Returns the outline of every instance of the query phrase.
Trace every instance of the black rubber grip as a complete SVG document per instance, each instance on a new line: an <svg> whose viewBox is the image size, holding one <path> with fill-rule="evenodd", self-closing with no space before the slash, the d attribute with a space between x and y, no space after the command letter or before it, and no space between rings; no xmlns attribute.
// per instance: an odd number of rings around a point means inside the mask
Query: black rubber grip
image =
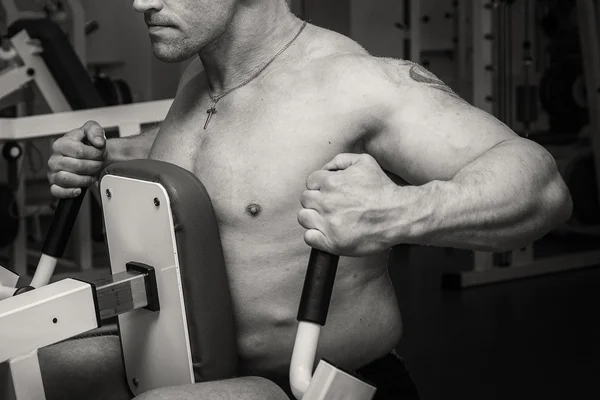
<svg viewBox="0 0 600 400"><path fill-rule="evenodd" d="M56 209L50 226L45 238L42 248L42 253L57 258L62 258L82 204L88 188L80 188L81 192L79 196L69 199L61 199L58 204ZM91 145L86 137L81 142L86 145Z"/></svg>
<svg viewBox="0 0 600 400"><path fill-rule="evenodd" d="M297 320L303 322L312 322L324 326L326 322L338 264L340 257L320 250L312 249L310 257L299 307Z"/></svg>
<svg viewBox="0 0 600 400"><path fill-rule="evenodd" d="M62 258L80 209L86 194L88 188L81 188L81 192L79 196L71 199L61 199L56 209L50 226L45 238L42 248L42 253L57 258Z"/></svg>

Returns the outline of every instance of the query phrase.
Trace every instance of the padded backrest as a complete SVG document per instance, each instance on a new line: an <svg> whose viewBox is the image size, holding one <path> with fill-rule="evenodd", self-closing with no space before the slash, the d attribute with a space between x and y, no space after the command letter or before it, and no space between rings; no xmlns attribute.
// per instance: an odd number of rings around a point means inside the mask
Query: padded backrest
<svg viewBox="0 0 600 400"><path fill-rule="evenodd" d="M162 185L168 193L171 203L186 313L190 338L193 365L196 382L210 380L231 378L237 375L237 350L234 318L227 274L217 222L209 195L200 180L189 171L169 163L153 160L132 160L111 165L102 172L101 180L106 174L158 183Z"/></svg>
<svg viewBox="0 0 600 400"><path fill-rule="evenodd" d="M89 109L105 106L94 85L85 67L80 60L68 39L59 26L50 20L44 19L24 19L13 22L8 29L8 36L11 37L25 29L30 37L39 40L43 48L42 58L59 86L68 102L73 110Z"/></svg>

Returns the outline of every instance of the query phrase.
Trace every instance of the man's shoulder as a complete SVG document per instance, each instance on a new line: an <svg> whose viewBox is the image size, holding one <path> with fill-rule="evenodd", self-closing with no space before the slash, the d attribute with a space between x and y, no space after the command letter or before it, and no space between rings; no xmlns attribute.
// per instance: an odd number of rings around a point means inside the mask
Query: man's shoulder
<svg viewBox="0 0 600 400"><path fill-rule="evenodd" d="M313 62L314 69L319 72L321 77L331 82L336 82L343 87L350 85L355 93L364 96L371 94L375 95L379 98L387 94L396 96L398 92L407 89L414 88L414 84L419 77L423 77L422 81L426 80L433 81L435 76L416 63L402 59L378 57L372 55L362 48L350 48L334 51L321 57Z"/></svg>
<svg viewBox="0 0 600 400"><path fill-rule="evenodd" d="M410 82L410 70L415 64L405 60L397 59L376 57L364 51L338 51L321 58L313 63L315 73L320 83L330 91L334 97L343 99L342 105L351 105L371 116L373 120L383 120L392 112L415 100L415 96L420 96L419 90L415 90L415 85Z"/></svg>
<svg viewBox="0 0 600 400"><path fill-rule="evenodd" d="M379 90L387 88L395 92L399 89L414 94L420 89L425 88L429 89L434 88L450 94L455 94L445 83L434 74L419 64L408 60L393 58L373 56L366 52L338 52L322 59L321 61L333 75L337 76L341 79L350 79L357 82L360 88Z"/></svg>

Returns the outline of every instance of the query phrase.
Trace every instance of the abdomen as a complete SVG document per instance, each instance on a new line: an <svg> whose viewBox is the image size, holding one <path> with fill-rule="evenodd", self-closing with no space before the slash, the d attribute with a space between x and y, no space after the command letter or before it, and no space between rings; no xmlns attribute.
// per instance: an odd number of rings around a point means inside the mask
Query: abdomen
<svg viewBox="0 0 600 400"><path fill-rule="evenodd" d="M229 238L225 231L224 237L224 248L230 250L226 255L232 293L236 310L240 361L243 372L248 375L277 376L287 376L297 328L296 318L310 250L302 240L281 241L281 239L268 241L269 245L249 245L247 238L244 246L238 241L228 246ZM395 292L386 270L387 253L369 258L341 258L339 265L326 326L322 329L316 360L324 358L347 369L358 368L389 352L397 346L402 333L401 319Z"/></svg>

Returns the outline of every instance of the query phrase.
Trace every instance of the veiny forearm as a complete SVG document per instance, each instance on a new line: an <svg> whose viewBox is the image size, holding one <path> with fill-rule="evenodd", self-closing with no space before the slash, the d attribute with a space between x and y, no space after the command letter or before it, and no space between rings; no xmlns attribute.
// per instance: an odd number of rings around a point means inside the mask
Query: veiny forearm
<svg viewBox="0 0 600 400"><path fill-rule="evenodd" d="M118 162L136 159L143 159L148 158L151 149L160 127L159 125L150 129L144 131L137 135L121 138L108 139L107 144L107 158L105 162L105 166Z"/></svg>
<svg viewBox="0 0 600 400"><path fill-rule="evenodd" d="M420 199L415 203L423 206L416 208L414 236L412 243L445 247L463 248L484 251L507 251L525 246L545 235L552 229L569 218L572 210L571 198L565 185L557 170L554 160L547 152L535 143L521 139L515 139L499 144L465 167L449 181L434 181L415 189Z"/></svg>

